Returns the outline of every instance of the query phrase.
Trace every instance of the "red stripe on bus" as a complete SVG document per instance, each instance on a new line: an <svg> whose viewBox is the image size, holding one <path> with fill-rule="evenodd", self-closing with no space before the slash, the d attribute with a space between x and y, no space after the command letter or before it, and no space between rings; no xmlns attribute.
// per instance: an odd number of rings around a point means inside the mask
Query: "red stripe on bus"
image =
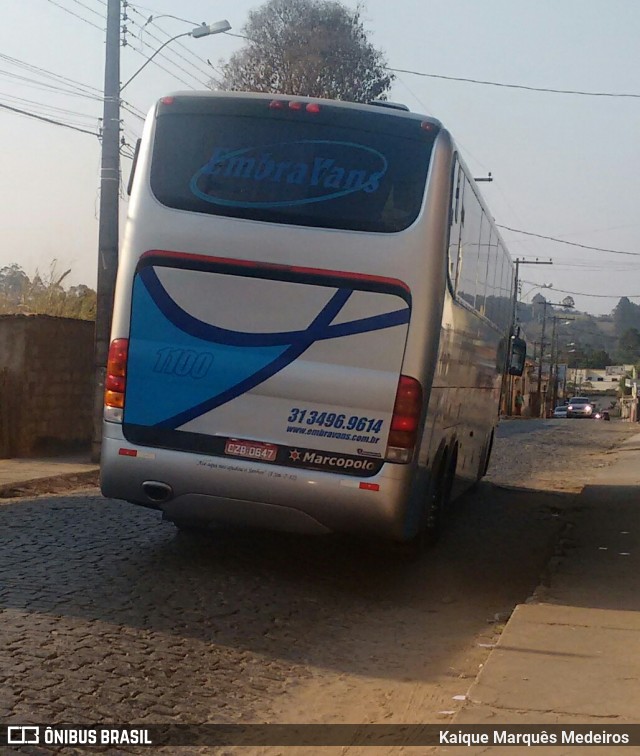
<svg viewBox="0 0 640 756"><path fill-rule="evenodd" d="M401 280L392 278L352 272L284 265L278 264L228 258L214 257L189 253L173 252L161 250L151 250L141 254L141 259L152 257L159 257L167 259L188 260L199 262L208 262L221 265L271 270L317 276L321 275L338 278L345 278L350 280L370 282L390 286L400 287L410 294L410 287Z"/></svg>

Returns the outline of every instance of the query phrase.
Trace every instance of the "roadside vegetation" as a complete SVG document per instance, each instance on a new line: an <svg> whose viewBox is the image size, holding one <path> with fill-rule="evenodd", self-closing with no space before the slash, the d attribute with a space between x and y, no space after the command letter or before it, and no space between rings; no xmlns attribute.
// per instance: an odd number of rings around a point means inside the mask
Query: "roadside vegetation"
<svg viewBox="0 0 640 756"><path fill-rule="evenodd" d="M86 320L95 320L96 312L96 291L83 284L65 287L65 282L72 270L59 271L57 261L53 260L46 272L36 271L33 277L29 277L22 267L16 263L0 268L0 315L19 314L35 314L74 318Z"/></svg>

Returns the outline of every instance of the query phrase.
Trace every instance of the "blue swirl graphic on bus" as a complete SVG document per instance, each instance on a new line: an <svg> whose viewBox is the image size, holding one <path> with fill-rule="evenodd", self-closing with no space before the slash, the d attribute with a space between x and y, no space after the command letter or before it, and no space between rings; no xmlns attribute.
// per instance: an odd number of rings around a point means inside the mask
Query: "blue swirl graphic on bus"
<svg viewBox="0 0 640 756"><path fill-rule="evenodd" d="M409 323L409 307L380 315L332 324L353 293L349 288L338 288L311 323L303 329L285 332L249 333L221 328L190 315L173 300L159 279L153 267L149 266L139 271L134 280L133 300L125 410L125 423L169 429L174 429L245 394L290 365L316 342L388 328ZM183 354L187 351L193 359L205 354L212 365L205 380L195 380L189 371L157 370L158 354L166 352L167 348Z"/></svg>
<svg viewBox="0 0 640 756"><path fill-rule="evenodd" d="M388 162L384 155L371 147L355 143L327 140L297 140L297 141L237 149L217 148L207 163L195 173L190 182L190 188L193 194L205 202L238 208L265 208L292 207L331 200L358 192L375 193L388 169ZM215 193L226 190L232 195L225 197ZM232 196L250 194L251 198Z"/></svg>

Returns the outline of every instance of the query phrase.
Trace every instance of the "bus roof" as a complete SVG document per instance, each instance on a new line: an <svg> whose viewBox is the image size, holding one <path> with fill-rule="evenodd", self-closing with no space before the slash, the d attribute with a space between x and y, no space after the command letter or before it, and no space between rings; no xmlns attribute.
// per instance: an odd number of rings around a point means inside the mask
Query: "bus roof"
<svg viewBox="0 0 640 756"><path fill-rule="evenodd" d="M215 91L211 90L203 91L183 91L168 92L159 102L168 97L193 98L209 98L271 100L278 100L286 102L295 101L306 103L315 103L326 106L363 111L367 111L378 114L383 113L392 118L401 118L429 122L439 129L442 128L442 123L437 119L428 115L413 112L393 106L382 108L380 103L357 103L338 100L280 94L230 91Z"/></svg>

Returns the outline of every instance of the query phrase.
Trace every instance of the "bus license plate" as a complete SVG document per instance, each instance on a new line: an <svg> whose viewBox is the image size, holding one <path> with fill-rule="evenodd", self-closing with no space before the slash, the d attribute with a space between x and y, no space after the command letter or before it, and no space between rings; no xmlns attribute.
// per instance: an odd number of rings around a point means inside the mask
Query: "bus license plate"
<svg viewBox="0 0 640 756"><path fill-rule="evenodd" d="M248 441L243 441L231 439L225 443L225 454L266 462L274 462L276 458L278 447L272 444Z"/></svg>

